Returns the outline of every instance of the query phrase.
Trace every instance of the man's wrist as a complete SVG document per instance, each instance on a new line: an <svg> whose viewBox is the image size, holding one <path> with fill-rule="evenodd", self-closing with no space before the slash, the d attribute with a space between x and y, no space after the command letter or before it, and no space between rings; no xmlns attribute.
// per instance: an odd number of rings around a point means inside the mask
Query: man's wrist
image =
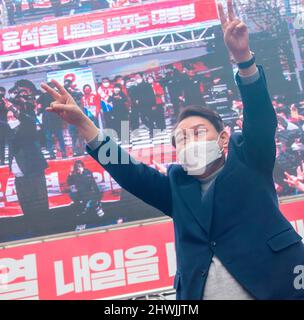
<svg viewBox="0 0 304 320"><path fill-rule="evenodd" d="M252 60L254 56L252 50L251 52L249 48L244 53L236 55L236 54L232 57L234 57L234 62L237 64L248 62L251 60ZM255 61L253 60L253 64L251 65L247 68L239 68L239 72L240 76L245 77L250 77L256 73L257 73L258 70Z"/></svg>
<svg viewBox="0 0 304 320"><path fill-rule="evenodd" d="M257 66L254 62L254 64L248 68L244 69L239 69L239 74L243 77L249 77L255 74L258 70Z"/></svg>
<svg viewBox="0 0 304 320"><path fill-rule="evenodd" d="M252 59L253 56L252 51L251 52L249 48L248 50L247 50L243 53L233 54L233 57L236 64L238 64L246 62Z"/></svg>
<svg viewBox="0 0 304 320"><path fill-rule="evenodd" d="M98 129L94 124L89 118L85 116L82 122L77 125L78 130L80 135L84 138L86 142L90 141L95 138L98 133Z"/></svg>
<svg viewBox="0 0 304 320"><path fill-rule="evenodd" d="M238 75L240 76L238 77L240 82L238 83L244 86L245 85L249 85L254 83L259 80L260 76L261 76L259 70L257 66L255 70L253 70L253 73L247 74L241 74L242 70L239 70Z"/></svg>
<svg viewBox="0 0 304 320"><path fill-rule="evenodd" d="M102 130L99 130L98 133L92 140L88 141L87 140L87 145L91 150L95 150L101 145L103 140L104 140L104 135Z"/></svg>

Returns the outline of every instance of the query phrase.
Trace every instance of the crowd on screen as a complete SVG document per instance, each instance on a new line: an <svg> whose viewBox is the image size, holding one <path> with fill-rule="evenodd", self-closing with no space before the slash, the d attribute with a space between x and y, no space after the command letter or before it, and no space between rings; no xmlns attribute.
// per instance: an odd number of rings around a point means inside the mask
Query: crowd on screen
<svg viewBox="0 0 304 320"><path fill-rule="evenodd" d="M73 74L66 74L64 81L64 86L91 120L99 127L114 129L120 139L120 123L124 120L129 121L132 132L144 124L152 138L154 128L163 131L167 128L165 118L169 116L173 123L182 105L203 105L205 88L203 84L203 77L195 73L192 67L184 66L181 71L169 66L161 78L154 73L138 73L125 77L117 75L113 80L105 77L93 89L91 84L85 84L80 88L73 82ZM25 111L34 112L37 130L44 136L41 140L48 150L51 160L59 156L64 158L68 156L63 135L64 125L57 116L45 111L52 101L51 97L46 93L39 91L31 81L25 80L19 80L13 88L0 87L1 97L1 110L2 128L7 123L14 127L14 109L20 109L21 101L25 100L24 104L30 106ZM77 132L73 126L68 126L68 133L72 142L73 156L83 155L84 151L83 143L79 139ZM4 165L4 142L1 142L0 163ZM55 146L58 142L59 152L54 152Z"/></svg>

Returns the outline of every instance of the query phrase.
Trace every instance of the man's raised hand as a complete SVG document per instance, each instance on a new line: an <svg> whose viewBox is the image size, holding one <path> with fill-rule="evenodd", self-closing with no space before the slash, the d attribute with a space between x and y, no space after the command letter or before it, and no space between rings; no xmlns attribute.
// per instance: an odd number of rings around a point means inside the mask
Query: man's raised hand
<svg viewBox="0 0 304 320"><path fill-rule="evenodd" d="M60 116L63 120L77 127L78 131L83 138L88 142L97 136L98 132L98 128L94 124L84 113L79 107L73 98L66 90L66 89L55 80L51 80L52 84L55 86L56 90L46 84L42 84L41 86L45 91L51 95L54 100L48 108L45 109L49 112L54 112Z"/></svg>
<svg viewBox="0 0 304 320"><path fill-rule="evenodd" d="M232 0L227 0L227 14L225 14L224 9L222 3L218 3L218 10L224 36L224 40L227 47L233 57L238 63L243 62L250 60L252 56L249 45L249 36L248 29L245 23L238 19L235 15Z"/></svg>
<svg viewBox="0 0 304 320"><path fill-rule="evenodd" d="M55 80L51 80L52 84L54 85L57 90L53 88L46 84L42 84L41 86L45 91L51 95L54 100L49 107L46 108L47 111L56 113L65 121L73 125L77 125L81 124L86 116L82 111L77 105L77 104L70 94L66 90L66 89Z"/></svg>

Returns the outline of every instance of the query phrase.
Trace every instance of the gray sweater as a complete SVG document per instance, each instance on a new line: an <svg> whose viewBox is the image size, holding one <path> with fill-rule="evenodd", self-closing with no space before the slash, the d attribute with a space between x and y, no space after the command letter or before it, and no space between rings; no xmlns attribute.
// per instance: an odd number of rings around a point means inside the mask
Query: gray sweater
<svg viewBox="0 0 304 320"><path fill-rule="evenodd" d="M205 287L204 292L202 299L205 300L254 300L254 298L248 293L245 290L233 277L224 266L216 256L214 255L211 262L208 273ZM205 179L200 179L201 185L202 195L206 192L212 183L218 175L222 170L224 165L215 172L212 175Z"/></svg>

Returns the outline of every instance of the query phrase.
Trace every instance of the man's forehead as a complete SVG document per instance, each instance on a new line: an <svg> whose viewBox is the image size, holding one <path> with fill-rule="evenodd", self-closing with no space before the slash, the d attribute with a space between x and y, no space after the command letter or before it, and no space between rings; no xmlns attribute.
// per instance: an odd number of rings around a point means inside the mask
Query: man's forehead
<svg viewBox="0 0 304 320"><path fill-rule="evenodd" d="M185 119L180 122L176 129L176 131L179 131L202 128L202 129L206 128L205 129L213 125L208 120L198 116L193 116Z"/></svg>

